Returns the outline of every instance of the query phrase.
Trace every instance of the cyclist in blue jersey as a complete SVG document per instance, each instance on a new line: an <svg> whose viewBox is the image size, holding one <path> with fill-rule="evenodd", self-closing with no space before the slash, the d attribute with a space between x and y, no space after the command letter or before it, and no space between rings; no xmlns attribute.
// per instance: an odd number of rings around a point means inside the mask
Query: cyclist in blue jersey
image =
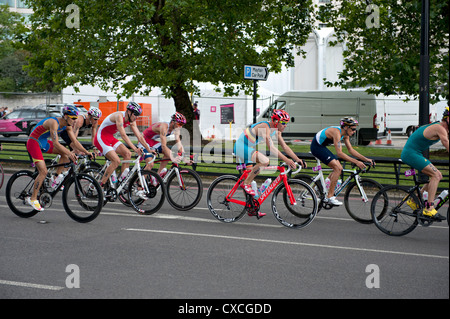
<svg viewBox="0 0 450 319"><path fill-rule="evenodd" d="M51 117L41 120L34 128L30 134L26 146L27 150L35 165L39 173L35 180L32 195L26 198L26 202L36 210L40 211L44 210L37 199L38 193L47 174L47 170L42 153L60 154L61 158L60 163L67 162L69 158L75 162L77 158L75 154L63 146L59 143L58 134L66 130L71 140L75 145L79 149L90 156L92 156L79 142L73 134L72 127L78 117L78 111L73 107L69 106L64 108L62 117ZM60 173L63 167L58 167Z"/></svg>
<svg viewBox="0 0 450 319"><path fill-rule="evenodd" d="M251 183L259 173L261 168L269 165L269 158L256 150L256 145L265 142L272 154L277 154L279 159L287 163L290 168L294 170L296 166L295 161L306 167L306 163L297 157L295 153L289 148L282 137L282 133L285 129L290 119L289 114L283 110L273 110L272 122L264 121L250 125L241 135L236 142L234 146L234 152L243 163L247 164L252 163L256 163L251 172L241 185L247 194L254 196L255 193L251 187ZM294 161L282 154L275 146L271 138L276 135L279 144L287 155L294 160Z"/></svg>
<svg viewBox="0 0 450 319"><path fill-rule="evenodd" d="M338 201L334 195L334 190L343 168L338 158L356 164L359 168L364 169L366 168L365 163L353 158L342 152L342 148L341 141L343 141L349 152L353 156L365 162L372 162L372 165L376 165L374 161L365 157L351 147L350 137L354 135L357 129L355 128L359 125L358 121L350 117L345 117L340 122L340 126L331 126L319 131L313 139L310 147L311 153L322 162L332 168L333 172L328 177L330 180L330 184L327 196L323 201L335 206L339 206L343 204L342 202ZM336 155L331 152L327 147L327 146L334 144L336 151Z"/></svg>
<svg viewBox="0 0 450 319"><path fill-rule="evenodd" d="M428 198L426 206L423 210L423 215L435 218L435 219L444 220L446 219L438 213L434 207L434 202L436 193L439 183L443 177L441 172L426 158L423 156L423 152L428 149L431 145L441 141L449 153L449 107L446 107L440 122L436 122L419 127L409 138L402 151L401 156L402 161L406 163L421 172L430 177L429 183L425 184L421 190L421 192L426 191L428 192ZM413 210L417 209L416 205L411 199L406 202Z"/></svg>

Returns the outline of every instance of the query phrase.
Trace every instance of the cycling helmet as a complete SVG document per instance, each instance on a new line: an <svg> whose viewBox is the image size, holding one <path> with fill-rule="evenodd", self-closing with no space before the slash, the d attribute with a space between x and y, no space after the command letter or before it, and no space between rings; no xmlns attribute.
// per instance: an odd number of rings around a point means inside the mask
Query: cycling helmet
<svg viewBox="0 0 450 319"><path fill-rule="evenodd" d="M76 116L78 116L78 110L73 106L64 106L62 112L63 115Z"/></svg>
<svg viewBox="0 0 450 319"><path fill-rule="evenodd" d="M272 120L275 121L284 121L288 122L290 120L290 116L289 115L286 111L277 109L276 108L273 112L272 116Z"/></svg>
<svg viewBox="0 0 450 319"><path fill-rule="evenodd" d="M91 115L93 118L98 119L102 116L102 113L100 109L95 107L90 107L89 112L88 110L88 115Z"/></svg>
<svg viewBox="0 0 450 319"><path fill-rule="evenodd" d="M356 120L352 117L346 117L342 119L341 119L340 123L341 127L348 126L358 126L359 124L357 120Z"/></svg>
<svg viewBox="0 0 450 319"><path fill-rule="evenodd" d="M442 120L443 120L449 117L449 107L446 107L443 113Z"/></svg>
<svg viewBox="0 0 450 319"><path fill-rule="evenodd" d="M126 107L127 109L132 111L136 116L138 116L142 113L142 109L140 105L138 103L134 102L129 102L127 106Z"/></svg>
<svg viewBox="0 0 450 319"><path fill-rule="evenodd" d="M173 120L171 121L176 121L178 123L182 125L185 125L186 124L186 120L185 116L178 112L176 112L176 113L172 115L171 119Z"/></svg>

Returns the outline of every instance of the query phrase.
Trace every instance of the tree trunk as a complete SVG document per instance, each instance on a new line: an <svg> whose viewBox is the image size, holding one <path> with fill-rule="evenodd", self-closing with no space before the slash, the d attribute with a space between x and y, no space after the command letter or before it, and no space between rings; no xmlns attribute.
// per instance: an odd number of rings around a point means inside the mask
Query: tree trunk
<svg viewBox="0 0 450 319"><path fill-rule="evenodd" d="M193 145L193 126L194 120L193 122L194 117L192 105L190 100L189 93L185 89L180 86L171 87L171 91L172 93L176 111L182 114L186 117L187 122L184 128L189 131L190 137L190 142L189 140L190 145Z"/></svg>

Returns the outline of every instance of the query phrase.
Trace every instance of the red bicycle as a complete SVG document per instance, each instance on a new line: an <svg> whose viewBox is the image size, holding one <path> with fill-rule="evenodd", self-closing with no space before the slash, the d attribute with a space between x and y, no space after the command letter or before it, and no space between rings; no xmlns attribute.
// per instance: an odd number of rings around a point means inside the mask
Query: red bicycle
<svg viewBox="0 0 450 319"><path fill-rule="evenodd" d="M250 216L259 216L258 213L262 204L269 196L273 191L272 202L272 211L276 219L284 226L291 228L302 228L310 224L314 219L318 211L318 201L314 191L307 183L301 180L292 179L288 179L287 175L290 171L289 167L286 171L287 163L283 163L279 166L270 166L263 169L277 169L280 173L257 198L247 194L240 186L242 182L246 179L251 170L246 169L240 177L229 175L219 176L210 186L207 193L207 203L209 210L217 220L227 223L232 223L242 218L246 212ZM298 173L301 169L301 167L294 173ZM238 166L238 170L242 167Z"/></svg>

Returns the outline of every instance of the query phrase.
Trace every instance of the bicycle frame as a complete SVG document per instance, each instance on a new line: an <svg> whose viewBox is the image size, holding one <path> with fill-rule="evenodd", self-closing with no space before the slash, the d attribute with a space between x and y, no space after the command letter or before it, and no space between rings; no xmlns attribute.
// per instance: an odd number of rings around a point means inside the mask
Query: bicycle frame
<svg viewBox="0 0 450 319"><path fill-rule="evenodd" d="M423 207L425 205L425 201L423 200L423 196L420 190L420 186L422 183L418 181L417 182L416 172L413 168L405 172L405 176L413 176L413 178L415 185L411 187L408 191L408 193L412 193L416 190L419 199ZM439 210L449 199L449 195L447 195L446 198L442 199L435 207L436 210ZM409 196L402 201L401 202L398 206L399 207L407 200Z"/></svg>
<svg viewBox="0 0 450 319"><path fill-rule="evenodd" d="M178 163L172 162L172 165L165 175L163 179L163 182L166 183L174 171L177 176L177 178L180 188L184 189L185 191L186 187L183 179L179 171L180 167L179 167ZM155 163L159 163L165 161L170 161L170 159L160 159L162 160L154 161Z"/></svg>
<svg viewBox="0 0 450 319"><path fill-rule="evenodd" d="M116 190L117 193L120 193L125 187L130 179L137 173L141 184L145 189L148 193L147 185L141 174L140 175L141 167L140 168L141 157L139 156L134 160L122 160L121 163L134 163L134 164L133 168L129 171L128 175L123 180L119 182L119 186L117 188L115 184L115 183L112 182L112 176L109 177L110 184L112 188ZM100 172L104 174L104 173L111 163L111 161L110 160L106 160L105 164L102 168Z"/></svg>
<svg viewBox="0 0 450 319"><path fill-rule="evenodd" d="M278 185L282 182L285 184L287 192L288 197L292 206L297 204L291 189L288 183L287 174L290 170L288 168L287 172L283 166L269 166L262 169L276 169L280 171L280 175L273 181L259 197L257 200L260 205L262 204ZM246 179L251 170L246 169L238 180L236 184L225 198L227 201L241 205L245 206L246 202L239 200L233 199L232 197L235 193L242 181Z"/></svg>
<svg viewBox="0 0 450 319"><path fill-rule="evenodd" d="M340 194L350 182L354 178L359 190L360 190L364 202L368 202L369 200L363 188L360 183L360 179L361 179L359 175L361 171L359 171L356 169L343 169L342 172L346 172L351 174L343 182L334 192L334 197ZM321 166L320 160L317 159L317 166L311 169L315 172L319 172L317 176L313 178L313 182L320 180L321 185L323 190L326 190L326 186L323 171L334 171L331 169L323 169Z"/></svg>

